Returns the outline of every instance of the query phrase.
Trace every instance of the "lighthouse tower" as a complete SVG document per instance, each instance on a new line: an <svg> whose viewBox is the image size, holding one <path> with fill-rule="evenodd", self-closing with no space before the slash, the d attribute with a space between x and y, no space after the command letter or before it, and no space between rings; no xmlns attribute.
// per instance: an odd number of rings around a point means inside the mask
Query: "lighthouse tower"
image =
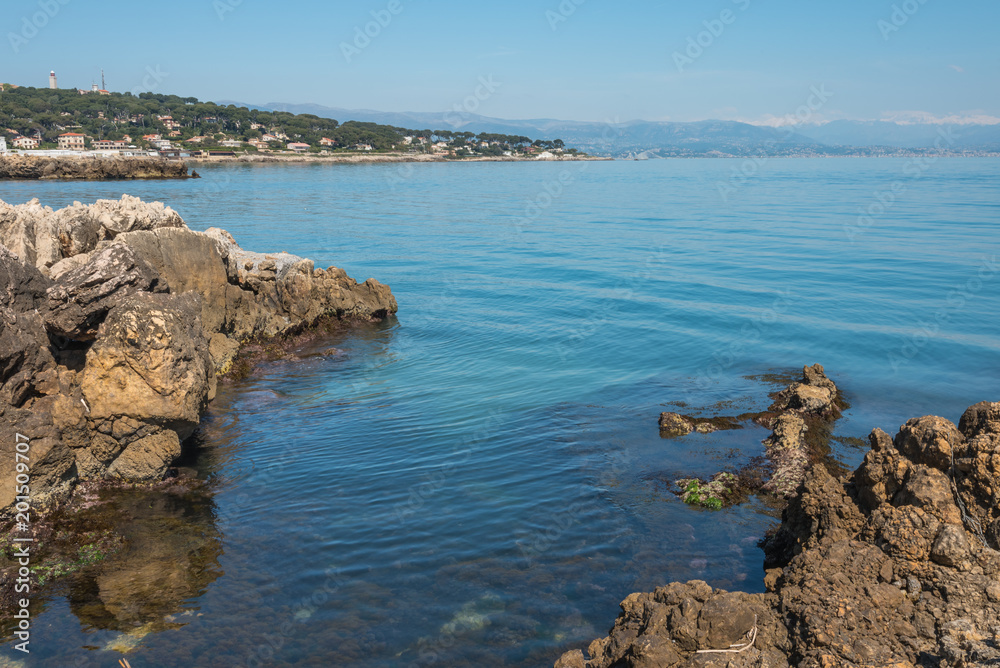
<svg viewBox="0 0 1000 668"><path fill-rule="evenodd" d="M50 71L49 82L49 89L57 89L57 79L56 75L54 71Z"/></svg>

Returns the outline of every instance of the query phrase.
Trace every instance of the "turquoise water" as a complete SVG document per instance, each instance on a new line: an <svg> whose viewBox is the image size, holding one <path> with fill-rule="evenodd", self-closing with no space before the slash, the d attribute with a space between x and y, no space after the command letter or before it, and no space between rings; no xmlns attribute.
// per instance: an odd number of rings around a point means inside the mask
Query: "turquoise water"
<svg viewBox="0 0 1000 668"><path fill-rule="evenodd" d="M537 666L606 633L625 595L676 579L705 579L715 586L762 591L762 555L755 543L776 520L758 503L714 513L686 507L673 496L670 480L740 465L762 452L760 428L662 441L655 418L673 402L734 413L765 405L772 387L756 376L821 362L854 404L835 429L839 436L863 437L876 425L893 433L909 417L935 413L955 421L972 402L1000 398L1000 264L1000 161L946 158L923 166L901 159L769 160L750 178L732 178L742 161L704 160L587 163L204 167L202 181L117 183L0 183L0 198L13 203L36 197L53 207L127 193L168 203L194 228L223 227L248 249L286 251L390 284L400 304L398 318L304 348L299 361L269 364L249 380L224 388L196 438L201 447L185 464L210 482L211 496L189 506L164 503L162 512L202 537L178 552L169 532L140 534L170 559L187 564L169 605L109 604L111 584L96 576L53 595L36 619L31 665L114 665L118 655L107 647L131 643L131 665ZM838 445L834 453L853 467L864 452Z"/></svg>

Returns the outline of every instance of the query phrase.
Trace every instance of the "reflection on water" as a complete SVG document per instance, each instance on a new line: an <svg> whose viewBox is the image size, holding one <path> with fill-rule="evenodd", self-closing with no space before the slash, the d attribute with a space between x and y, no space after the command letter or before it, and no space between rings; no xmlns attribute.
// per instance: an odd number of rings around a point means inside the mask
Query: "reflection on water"
<svg viewBox="0 0 1000 668"><path fill-rule="evenodd" d="M221 535L216 527L214 502L208 490L175 485L156 490L119 490L102 493L101 498L80 504L90 506L61 526L91 527L112 523L123 538L123 547L104 561L85 567L50 586L46 600L35 600L33 614L62 632L51 639L45 627L37 627L32 638L30 658L25 665L89 666L92 658L109 666L112 657L133 652L149 634L182 628L200 615L196 601L223 574L218 561L223 551ZM18 652L9 652L4 660L17 662ZM83 541L93 534L83 532L78 538Z"/></svg>
<svg viewBox="0 0 1000 668"><path fill-rule="evenodd" d="M193 493L182 496L166 493L129 492L118 496L114 504L128 517L124 529L127 547L91 577L78 578L70 584L68 596L70 608L86 629L121 631L136 640L149 633L182 626L181 620L195 609L188 603L202 594L209 585L222 575L218 560L222 552L222 542L213 520L214 505L209 494Z"/></svg>

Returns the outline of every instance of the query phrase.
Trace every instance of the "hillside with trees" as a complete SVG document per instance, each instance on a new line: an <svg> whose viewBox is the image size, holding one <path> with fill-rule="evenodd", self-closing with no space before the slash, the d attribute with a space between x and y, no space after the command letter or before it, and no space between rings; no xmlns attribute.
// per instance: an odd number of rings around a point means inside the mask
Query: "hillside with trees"
<svg viewBox="0 0 1000 668"><path fill-rule="evenodd" d="M386 151L429 151L432 143L445 142L458 158L467 155L495 155L564 148L562 140L534 140L524 136L425 129L415 130L373 123L352 121L344 123L314 115L260 110L200 101L196 98L151 93L131 94L90 92L83 94L76 90L18 87L6 85L0 93L0 125L10 142L17 135L40 138L43 148L55 146L59 135L68 132L86 134L88 147L92 140L130 138L136 146L146 146L142 136L158 135L178 145L201 149L217 147L225 140L247 142L254 140L261 148L284 149L289 141L310 144L310 150L346 151L359 150ZM239 150L256 151L256 147L244 144ZM263 144L268 135L277 138Z"/></svg>

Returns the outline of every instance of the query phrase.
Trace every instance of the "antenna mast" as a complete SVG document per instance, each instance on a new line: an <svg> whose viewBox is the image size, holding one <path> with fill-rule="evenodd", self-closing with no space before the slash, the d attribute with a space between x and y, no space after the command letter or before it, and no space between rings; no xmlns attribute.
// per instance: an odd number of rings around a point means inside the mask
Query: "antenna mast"
<svg viewBox="0 0 1000 668"><path fill-rule="evenodd" d="M102 79L102 84L101 86L102 90L107 90L105 82L104 69L103 71L103 67L101 71Z"/></svg>

